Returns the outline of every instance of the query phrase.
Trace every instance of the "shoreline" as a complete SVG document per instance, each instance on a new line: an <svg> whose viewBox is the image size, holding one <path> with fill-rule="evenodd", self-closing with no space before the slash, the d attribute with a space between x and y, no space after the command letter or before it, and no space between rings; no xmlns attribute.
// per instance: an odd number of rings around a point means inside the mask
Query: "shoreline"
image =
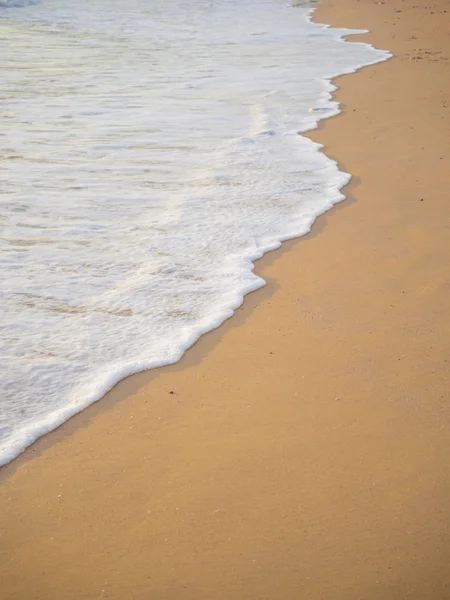
<svg viewBox="0 0 450 600"><path fill-rule="evenodd" d="M250 314L258 303L272 296L277 290L276 279L269 280L264 272L281 256L289 251L298 243L304 239L316 236L328 225L327 217L354 201L350 191L359 184L351 174L350 181L338 190L345 197L335 202L333 206L315 218L309 232L283 240L280 247L265 252L262 257L253 260L254 267L252 272L265 281L264 285L244 294L241 306L234 309L233 314L212 329L200 335L196 342L184 351L183 355L177 362L158 367L149 368L123 377L98 399L89 404L49 431L41 435L14 458L0 467L0 483L8 478L24 463L37 457L48 448L75 432L78 428L87 426L96 415L133 395L143 386L149 385L161 373L176 372L181 368L191 366L201 360L214 345L218 344L227 330L242 325L245 321L246 315ZM342 113L341 106L338 114L320 118L315 128L297 134L314 139L314 134L323 130L327 121L339 117ZM334 86L336 81L343 77L354 74L365 68L388 62L393 56L389 56L374 63L359 67L356 71L327 80ZM347 173L346 169L336 158L332 158L340 173ZM350 34L341 38L349 41L364 34ZM328 157L327 148L318 140L322 147L318 151ZM313 8L309 18L313 21L317 8ZM330 95L330 100L334 101L338 86ZM248 300L249 296L253 299L252 304ZM203 338L211 336L204 343Z"/></svg>
<svg viewBox="0 0 450 600"><path fill-rule="evenodd" d="M126 401L130 396L135 394L144 386L150 385L153 380L162 374L175 373L188 367L199 364L213 347L220 343L221 339L229 330L241 327L252 312L259 303L272 297L280 287L275 277L268 277L265 273L280 257L289 252L299 243L305 239L311 239L320 234L329 226L328 219L337 211L356 201L352 195L352 190L358 186L357 178L353 177L340 191L345 194L345 199L336 203L333 207L317 217L312 226L312 230L307 234L284 241L279 248L266 252L262 257L254 261L255 267L253 272L266 280L265 285L245 295L242 305L235 310L232 316L213 329L203 334L183 355L180 360L175 363L142 371L125 377L118 382L98 400L87 406L55 428L42 435L16 457L4 465L0 466L0 484L9 478L22 465L38 457L49 448L73 434L80 428L86 427L97 415L109 410L119 403ZM306 136L322 130L322 123L330 119L322 119L314 131L301 134ZM345 170L339 162L339 171ZM319 151L326 153L325 147ZM340 114L329 118L338 118Z"/></svg>
<svg viewBox="0 0 450 600"><path fill-rule="evenodd" d="M160 366L143 368L134 373L131 368L126 369L130 374L118 376L114 374L109 378L109 382L101 386L101 391L96 390L93 401L90 396L86 404L81 408L73 401L49 414L44 414L41 419L29 424L26 429L15 432L15 443L11 446L2 448L0 459L0 482L8 477L14 470L17 461L22 462L36 456L42 450L61 439L61 435L70 434L78 426L84 426L95 413L84 415L90 408L100 402L102 410L112 405L112 396L117 402L133 393L141 386L150 382L155 372L169 368L179 363L181 359ZM267 255L284 251L287 244L291 244L311 234L311 230L307 233L300 233L286 237L279 237L274 241L280 244L279 248L265 250L261 258L244 257L245 261L252 262L253 266L252 273L263 281L264 269L276 259L277 255L262 263ZM338 78L324 78L320 80L330 85L326 108L309 108L310 112L318 112L314 124L297 132L301 137L307 137L312 132L321 130L322 122L340 115L341 110L337 107L338 113L322 117L322 111L331 112L335 111L334 100L335 87L333 81ZM240 310L247 296L256 292L262 287L267 287L268 281L262 284L256 283L250 291L242 292L242 304L236 308L227 307L233 314L203 333L198 334L198 338L182 352L182 357L196 345L202 337L220 328ZM352 182L332 188L337 192L332 206L326 209L325 213L329 213L348 198L342 192L350 189ZM365 67L387 61L391 57L387 51L379 50L379 57L361 67L348 72L352 74ZM344 180L352 176L339 166L338 161L333 160ZM308 21L314 22L314 14L317 9L313 4L307 17ZM309 229L315 228L317 220L321 218L324 213L318 213ZM339 36L342 41L354 37L358 33L351 33L346 36ZM321 145L315 151L327 156L325 149ZM116 389L119 384L125 390L121 393ZM320 23L318 27L329 28L328 24ZM89 380L80 384L89 388ZM16 456L17 447L22 447L27 444ZM72 424L62 433L60 428L65 428L68 423ZM157 363L163 361L153 359L147 362ZM72 423L73 419L79 420L78 425ZM56 433L56 438L46 439ZM125 386L121 385L123 381L127 382ZM222 317L215 319L218 323ZM22 442L25 437L28 442ZM133 381L138 376L139 380ZM217 344L220 338L216 338ZM61 417L62 412L65 416Z"/></svg>
<svg viewBox="0 0 450 600"><path fill-rule="evenodd" d="M310 234L286 243L258 261L255 270L268 284L245 297L244 305L218 329L204 335L175 365L123 379L107 396L37 442L0 472L6 478L0 497L2 580L7 598L162 598L235 597L332 598L446 598L450 583L446 566L450 557L448 510L448 366L448 295L445 257L446 129L444 82L436 77L445 57L445 27L426 9L399 0L387 5L368 2L323 0L313 18L354 29L375 24L363 38L381 49L404 43L394 59L334 80L342 111L307 136L324 144L323 151L354 175L343 193L353 196L318 218ZM416 30L425 50L409 52L404 36ZM387 146L393 153L395 172L385 155ZM434 14L446 7L443 1L435 3Z"/></svg>

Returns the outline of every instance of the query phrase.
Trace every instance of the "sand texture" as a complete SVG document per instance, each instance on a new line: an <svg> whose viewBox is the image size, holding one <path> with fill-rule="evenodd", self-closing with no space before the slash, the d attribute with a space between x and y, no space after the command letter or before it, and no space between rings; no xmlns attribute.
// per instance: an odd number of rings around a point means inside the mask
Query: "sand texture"
<svg viewBox="0 0 450 600"><path fill-rule="evenodd" d="M449 258L449 193L450 3L446 0L385 0L323 0L315 19L338 26L372 29L364 39L395 53L395 58L338 80L343 113L312 134L353 178L347 201L317 221L312 234L259 261L257 268L269 285L246 298L243 308L224 326L203 338L178 365L125 380L104 399L44 439L3 470L0 497L0 597L4 600L355 600L448 600L450 596L450 555Z"/></svg>

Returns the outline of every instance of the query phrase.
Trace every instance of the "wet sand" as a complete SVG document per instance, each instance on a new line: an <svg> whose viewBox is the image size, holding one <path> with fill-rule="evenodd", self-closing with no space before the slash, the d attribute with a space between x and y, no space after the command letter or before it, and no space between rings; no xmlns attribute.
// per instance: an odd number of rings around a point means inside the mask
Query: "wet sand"
<svg viewBox="0 0 450 600"><path fill-rule="evenodd" d="M104 399L38 443L2 471L0 498L0 594L3 600L154 600L244 599L447 600L450 596L450 413L449 402L450 290L448 256L449 124L450 8L447 1L323 0L315 19L338 26L372 29L363 39L395 53L396 58L337 80L343 113L312 134L354 179L345 191L348 200L318 220L311 234L258 261L257 269L268 281L267 287L247 297L244 305L228 323L200 340L179 364L125 380Z"/></svg>

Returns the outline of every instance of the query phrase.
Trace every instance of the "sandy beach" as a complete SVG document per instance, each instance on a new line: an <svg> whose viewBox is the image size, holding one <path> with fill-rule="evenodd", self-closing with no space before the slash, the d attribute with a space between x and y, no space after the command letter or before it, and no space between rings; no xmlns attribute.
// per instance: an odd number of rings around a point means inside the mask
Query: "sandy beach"
<svg viewBox="0 0 450 600"><path fill-rule="evenodd" d="M318 220L310 234L261 259L256 268L269 285L247 297L241 309L223 326L202 338L177 365L131 377L117 385L106 397L37 443L0 472L0 597L4 600L261 600L265 599L300 600L448 600L450 596L450 415L449 397L450 295L448 256L449 125L450 7L446 0L419 1L321 0L314 19L337 26L372 30L368 35L353 37L394 53L391 60L338 79L337 97L344 111L311 134L354 180L344 191L348 199Z"/></svg>

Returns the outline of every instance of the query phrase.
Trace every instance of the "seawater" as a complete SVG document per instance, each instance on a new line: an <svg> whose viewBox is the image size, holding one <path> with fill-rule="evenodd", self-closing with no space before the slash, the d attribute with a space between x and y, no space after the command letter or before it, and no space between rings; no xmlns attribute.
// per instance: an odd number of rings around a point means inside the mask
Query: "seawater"
<svg viewBox="0 0 450 600"><path fill-rule="evenodd" d="M0 261L1 291L0 338L0 465L10 461L35 440L99 398L120 379L132 373L178 361L200 335L222 324L242 302L245 294L265 284L253 271L253 261L285 240L307 233L316 217L344 198L339 190L349 180L313 141L299 135L339 111L331 97L333 77L388 58L388 54L366 44L346 42L342 36L360 32L334 29L310 22L312 4L282 0L91 0L0 0Z"/></svg>

